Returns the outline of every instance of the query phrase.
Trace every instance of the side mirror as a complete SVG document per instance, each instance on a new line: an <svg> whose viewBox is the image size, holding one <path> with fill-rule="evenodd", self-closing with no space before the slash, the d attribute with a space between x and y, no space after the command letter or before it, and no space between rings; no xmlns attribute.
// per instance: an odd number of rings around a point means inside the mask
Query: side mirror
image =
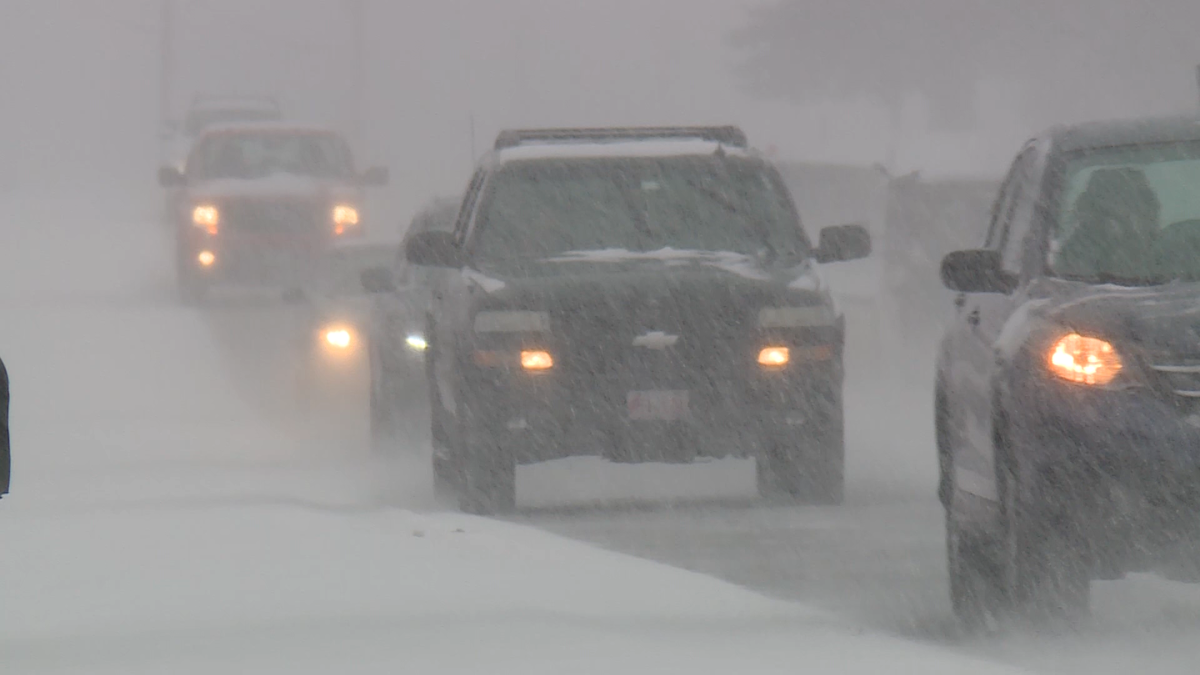
<svg viewBox="0 0 1200 675"><path fill-rule="evenodd" d="M365 186L379 187L387 185L389 181L389 172L387 168L383 167L373 167L364 171L360 178L360 183Z"/></svg>
<svg viewBox="0 0 1200 675"><path fill-rule="evenodd" d="M186 183L186 179L182 171L175 167L165 166L158 169L158 182L161 187L168 188L183 187Z"/></svg>
<svg viewBox="0 0 1200 675"><path fill-rule="evenodd" d="M386 293L393 292L396 288L395 281L391 272L387 267L373 267L362 271L360 277L360 281L363 288L367 293L372 294Z"/></svg>
<svg viewBox="0 0 1200 675"><path fill-rule="evenodd" d="M433 267L445 267L458 268L463 266L463 254L455 241L453 233L441 231L429 231L416 234L406 242L406 258L411 264Z"/></svg>
<svg viewBox="0 0 1200 675"><path fill-rule="evenodd" d="M942 260L940 273L944 285L951 290L966 293L1011 293L1017 285L1017 276L1002 269L1000 254L997 250L959 250L946 255Z"/></svg>
<svg viewBox="0 0 1200 675"><path fill-rule="evenodd" d="M822 263L853 260L868 257L871 251L871 244L870 235L866 228L860 225L842 225L823 228L820 232L818 249L816 255L817 261Z"/></svg>

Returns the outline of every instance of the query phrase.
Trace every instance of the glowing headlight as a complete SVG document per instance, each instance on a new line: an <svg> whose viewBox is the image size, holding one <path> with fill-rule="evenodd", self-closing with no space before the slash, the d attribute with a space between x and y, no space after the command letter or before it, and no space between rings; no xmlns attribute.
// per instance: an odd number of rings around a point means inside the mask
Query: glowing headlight
<svg viewBox="0 0 1200 675"><path fill-rule="evenodd" d="M757 360L760 365L766 367L782 367L787 365L790 360L790 351L788 347L778 346L770 346L764 348L759 352Z"/></svg>
<svg viewBox="0 0 1200 675"><path fill-rule="evenodd" d="M197 255L197 262L203 267L211 267L215 262L215 255L212 251L204 250Z"/></svg>
<svg viewBox="0 0 1200 675"><path fill-rule="evenodd" d="M1082 384L1103 386L1111 382L1122 369L1122 361L1112 344L1103 340L1072 333L1061 338L1053 345L1047 358L1047 365L1053 374L1067 381Z"/></svg>
<svg viewBox="0 0 1200 675"><path fill-rule="evenodd" d="M324 335L324 341L329 346L338 349L348 349L353 343L353 334L350 329L343 327L332 327L325 330Z"/></svg>
<svg viewBox="0 0 1200 675"><path fill-rule="evenodd" d="M408 336L407 336L405 341L407 346L414 351L425 351L428 346L424 337L418 334L413 334Z"/></svg>
<svg viewBox="0 0 1200 675"><path fill-rule="evenodd" d="M356 227L360 223L358 210L353 206L346 204L338 204L333 207L332 216L335 234L341 235L349 229Z"/></svg>
<svg viewBox="0 0 1200 675"><path fill-rule="evenodd" d="M553 367L554 363L553 359L549 352L542 350L523 350L520 355L521 367L527 370L547 370Z"/></svg>
<svg viewBox="0 0 1200 675"><path fill-rule="evenodd" d="M209 204L196 205L192 212L192 221L194 226L205 229L209 234L213 235L217 234L220 220L220 214L218 209L215 205Z"/></svg>

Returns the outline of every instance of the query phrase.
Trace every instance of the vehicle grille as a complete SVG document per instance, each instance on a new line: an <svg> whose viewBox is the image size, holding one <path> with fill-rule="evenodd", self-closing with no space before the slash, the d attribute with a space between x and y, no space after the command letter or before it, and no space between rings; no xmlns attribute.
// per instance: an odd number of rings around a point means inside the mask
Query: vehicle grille
<svg viewBox="0 0 1200 675"><path fill-rule="evenodd" d="M239 233L262 233L308 235L324 233L326 216L325 209L319 204L310 200L247 200L230 201L221 208L222 229Z"/></svg>
<svg viewBox="0 0 1200 675"><path fill-rule="evenodd" d="M1189 399L1200 399L1200 358L1195 357L1186 359L1180 358L1158 361L1150 366L1164 384L1166 388L1174 394Z"/></svg>

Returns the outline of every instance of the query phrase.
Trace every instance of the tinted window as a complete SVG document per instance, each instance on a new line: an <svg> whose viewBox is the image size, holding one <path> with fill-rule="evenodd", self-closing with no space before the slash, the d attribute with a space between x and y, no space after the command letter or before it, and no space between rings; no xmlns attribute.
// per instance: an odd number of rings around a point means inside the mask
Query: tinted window
<svg viewBox="0 0 1200 675"><path fill-rule="evenodd" d="M1105 148L1075 155L1066 161L1063 172L1062 191L1056 207L1050 247L1050 268L1062 277L1137 283L1153 283L1177 278L1200 279L1200 193L1195 186L1200 184L1200 143Z"/></svg>
<svg viewBox="0 0 1200 675"><path fill-rule="evenodd" d="M348 147L340 137L329 133L291 133L274 131L217 133L206 137L197 148L189 162L188 171L190 176L200 180L227 178L238 179L256 179L278 174L286 174L322 178L349 178L354 173Z"/></svg>
<svg viewBox="0 0 1200 675"><path fill-rule="evenodd" d="M704 157L657 159L578 159L530 162L509 165L498 171L490 181L480 215L479 234L474 243L478 257L499 260L548 257L568 252L613 249L649 251L665 248L757 254L769 251L791 258L808 256L810 248L778 175L759 162Z"/></svg>

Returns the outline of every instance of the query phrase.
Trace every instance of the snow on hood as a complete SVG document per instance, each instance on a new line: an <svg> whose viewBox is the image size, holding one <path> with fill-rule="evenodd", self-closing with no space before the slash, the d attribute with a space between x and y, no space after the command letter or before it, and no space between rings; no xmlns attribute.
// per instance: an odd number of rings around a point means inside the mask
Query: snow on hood
<svg viewBox="0 0 1200 675"><path fill-rule="evenodd" d="M490 277L470 268L463 268L461 271L463 278L477 285L488 293L495 293L503 289L506 285L503 281Z"/></svg>
<svg viewBox="0 0 1200 675"><path fill-rule="evenodd" d="M753 256L730 251L706 251L665 247L652 251L631 251L621 248L569 251L557 256L545 259L549 262L559 262L621 263L652 260L660 261L670 266L697 263L717 268L744 278L763 281L770 279L769 275L764 272Z"/></svg>

